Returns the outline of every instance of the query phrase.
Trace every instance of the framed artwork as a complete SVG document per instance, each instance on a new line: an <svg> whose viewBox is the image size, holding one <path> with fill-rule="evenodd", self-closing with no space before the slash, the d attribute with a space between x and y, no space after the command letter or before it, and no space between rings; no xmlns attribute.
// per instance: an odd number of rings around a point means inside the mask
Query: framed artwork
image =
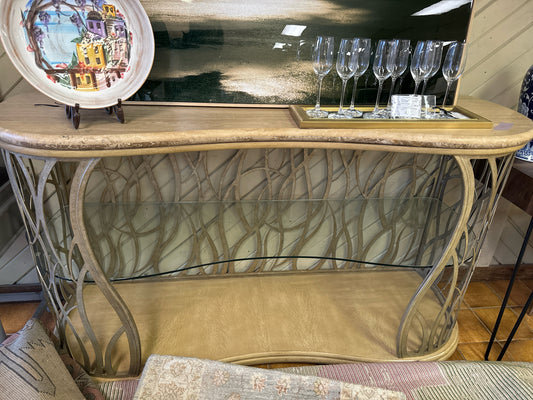
<svg viewBox="0 0 533 400"><path fill-rule="evenodd" d="M409 39L413 50L419 40L466 41L474 0L441 1L437 0L374 0L370 1L336 0L140 0L151 21L156 47L153 68L146 82L131 100L154 102L232 103L243 104L314 104L316 97L316 80L311 61L312 44L317 35L335 37L335 53L341 38L370 37L373 50L379 39ZM372 74L372 57L370 67L358 81L356 104L374 104L378 82ZM334 67L324 80L322 91L322 104L337 104L340 96L340 81ZM426 94L435 94L441 102L446 88L446 83L440 71L427 82ZM395 93L414 93L414 82L408 69L397 82ZM385 82L382 101L386 101L390 88L390 79ZM449 97L450 105L454 100L457 84L453 84ZM352 95L353 79L348 82L347 95Z"/></svg>

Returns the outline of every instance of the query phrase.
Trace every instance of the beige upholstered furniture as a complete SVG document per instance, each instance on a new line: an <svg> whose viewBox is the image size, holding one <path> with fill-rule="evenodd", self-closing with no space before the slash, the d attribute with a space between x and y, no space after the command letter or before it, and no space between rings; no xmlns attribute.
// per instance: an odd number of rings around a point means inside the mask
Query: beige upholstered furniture
<svg viewBox="0 0 533 400"><path fill-rule="evenodd" d="M462 106L493 121L493 129L297 129L287 108L261 108L127 105L124 126L98 110L83 110L80 130L74 130L64 117L64 110L23 83L0 106L0 144L33 247L41 277L65 345L91 375L137 375L151 353L197 357L248 364L292 361L325 363L411 359L438 360L450 356L457 342L456 312L471 275L479 248L512 162L513 153L533 137L533 123L514 111L477 99L461 99Z"/></svg>

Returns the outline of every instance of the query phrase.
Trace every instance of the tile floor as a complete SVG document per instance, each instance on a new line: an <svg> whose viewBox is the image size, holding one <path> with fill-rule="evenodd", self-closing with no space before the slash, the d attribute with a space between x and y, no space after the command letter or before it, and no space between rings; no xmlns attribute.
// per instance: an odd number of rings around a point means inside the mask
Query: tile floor
<svg viewBox="0 0 533 400"><path fill-rule="evenodd" d="M456 351L451 358L455 360L482 360L507 287L508 281L497 280L493 281L485 281L471 282L465 295L462 307L458 315L459 331L459 343ZM496 359L524 304L533 289L533 280L517 280L514 285L496 337L496 341L491 352L489 359L494 360ZM533 315L526 315L503 359L511 361L526 361L533 362Z"/></svg>
<svg viewBox="0 0 533 400"><path fill-rule="evenodd" d="M459 313L459 343L457 349L450 359L455 360L482 360L507 286L508 281L480 281L471 282L464 298L463 305ZM515 284L496 339L490 359L496 359L521 309L533 289L533 280L517 280ZM504 357L504 360L533 362L533 315L526 315ZM37 307L37 303L6 303L0 305L0 317L7 334L12 333L20 329L31 316ZM262 367L273 368L287 365L269 364Z"/></svg>

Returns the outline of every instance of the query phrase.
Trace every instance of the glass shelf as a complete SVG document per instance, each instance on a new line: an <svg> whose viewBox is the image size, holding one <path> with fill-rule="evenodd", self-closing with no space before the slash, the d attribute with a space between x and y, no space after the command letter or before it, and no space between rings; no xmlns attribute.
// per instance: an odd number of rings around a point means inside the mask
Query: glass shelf
<svg viewBox="0 0 533 400"><path fill-rule="evenodd" d="M173 276L241 274L311 270L371 270L397 268L429 268L438 260L447 245L457 221L458 211L433 198L386 199L241 201L186 202L165 203L151 202L127 203L86 203L84 213L90 244L108 279L112 281L133 280L161 276ZM58 231L69 210L65 209L51 220L48 227L50 231ZM79 268L74 264L71 270L55 275L62 279L78 279ZM472 250L460 243L460 260L465 260ZM54 244L58 248L68 249L70 238L66 237ZM92 281L88 274L84 281Z"/></svg>

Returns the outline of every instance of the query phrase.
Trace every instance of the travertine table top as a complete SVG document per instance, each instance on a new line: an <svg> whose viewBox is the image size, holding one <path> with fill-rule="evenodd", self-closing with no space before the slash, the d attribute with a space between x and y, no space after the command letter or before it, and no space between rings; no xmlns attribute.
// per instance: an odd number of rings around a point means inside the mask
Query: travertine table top
<svg viewBox="0 0 533 400"><path fill-rule="evenodd" d="M492 121L493 129L407 129L400 126L396 129L300 129L293 120L287 107L254 107L179 105L145 105L129 104L125 105L126 124L121 124L103 110L81 110L81 125L76 131L64 115L66 110L22 81L0 105L0 146L10 151L33 156L68 158L78 158L148 154L227 148L292 147L321 147L387 150L410 152L461 154L476 156L510 153L524 146L533 136L533 122L517 112L490 102L471 98L460 98L459 105Z"/></svg>

